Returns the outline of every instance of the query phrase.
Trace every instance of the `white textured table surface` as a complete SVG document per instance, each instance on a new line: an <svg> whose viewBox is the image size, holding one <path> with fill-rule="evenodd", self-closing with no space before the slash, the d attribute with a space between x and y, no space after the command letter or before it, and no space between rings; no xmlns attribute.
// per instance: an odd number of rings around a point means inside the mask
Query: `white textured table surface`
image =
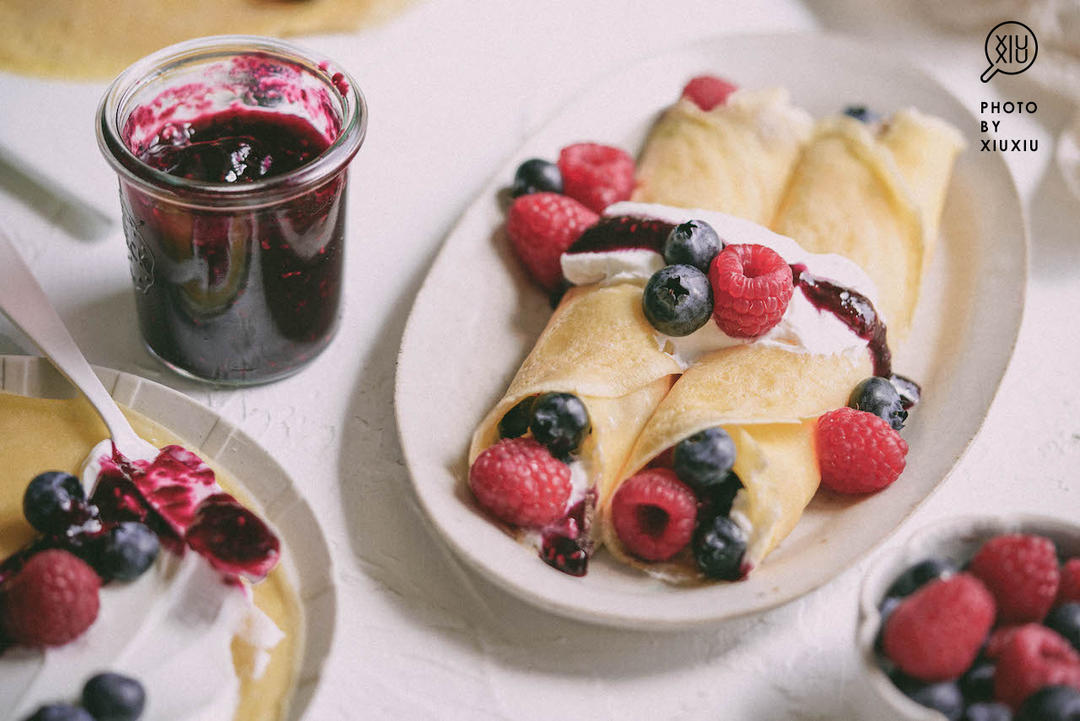
<svg viewBox="0 0 1080 721"><path fill-rule="evenodd" d="M358 34L299 41L339 60L358 80L371 106L370 134L353 167L345 315L342 330L330 349L301 374L276 384L247 391L212 390L178 380L149 358L139 343L113 176L95 147L92 117L104 85L44 82L0 74L0 143L29 158L109 216L113 226L99 240L80 240L65 231L69 212L55 204L41 217L0 189L0 223L17 242L91 362L140 374L181 389L239 425L273 452L307 494L331 541L341 594L341 616L335 649L307 718L325 721L340 719L819 719L848 717L845 691L857 672L853 642L857 587L867 560L811 595L770 613L695 632L659 634L592 628L534 610L463 569L427 529L412 497L397 438L392 403L395 356L409 306L435 250L455 219L503 160L570 95L593 78L657 49L727 32L830 29L860 35L925 64L974 109L984 97L1035 98L1041 110L1025 125L1047 150L1013 159L1018 181L1029 205L1033 261L1025 323L1016 356L985 427L946 484L888 543L892 545L931 519L963 512L1025 510L1080 517L1080 384L1075 380L1080 328L1073 314L1080 305L1080 203L1067 193L1048 150L1068 111L1017 77L991 89L977 82L983 67L982 38L945 37L902 19L913 12L901 3L876 4L873 16L857 2L797 4L791 0L640 3L616 0L517 3L434 0L418 5L388 25ZM0 322L0 353L25 351L9 326Z"/></svg>

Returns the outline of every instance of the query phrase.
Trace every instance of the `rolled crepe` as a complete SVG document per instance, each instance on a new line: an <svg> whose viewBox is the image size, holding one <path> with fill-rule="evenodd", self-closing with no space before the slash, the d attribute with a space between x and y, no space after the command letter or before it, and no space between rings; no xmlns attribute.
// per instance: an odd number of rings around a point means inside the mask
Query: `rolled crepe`
<svg viewBox="0 0 1080 721"><path fill-rule="evenodd" d="M470 453L470 465L482 451L499 440L498 424L505 414L523 399L544 392L564 392L576 394L588 408L592 430L577 454L585 467L587 482L601 498L623 465L635 439L682 369L674 359L660 350L654 330L641 311L641 285L626 282L618 285L577 287L569 289L505 394L474 432Z"/></svg>
<svg viewBox="0 0 1080 721"><path fill-rule="evenodd" d="M874 281L880 294L877 310L887 319L891 338L904 337L909 330L920 289L921 279L937 237L938 225L954 159L963 145L961 134L946 123L913 110L902 110L878 128L847 117L830 118L819 123L794 172L771 225L775 231L793 238L808 251L839 253L859 264Z"/></svg>
<svg viewBox="0 0 1080 721"><path fill-rule="evenodd" d="M634 201L715 210L766 224L772 219L801 149L811 134L812 120L806 112L791 105L786 89L737 90L725 102L707 112L688 99L682 99L666 110L652 127L638 162Z"/></svg>
<svg viewBox="0 0 1080 721"><path fill-rule="evenodd" d="M604 544L616 558L675 583L701 578L688 548L666 563L641 562L627 552L611 524L611 501L619 485L683 439L711 427L722 426L734 440L736 451L735 471L745 487L737 494L730 516L748 531L748 543L743 565L746 572L755 567L792 531L821 481L814 442L815 419L823 413L846 404L850 389L873 372L868 352L856 349L832 355L797 353L772 346L753 344L718 350L702 358L678 380L642 430L616 483L600 499L600 513Z"/></svg>

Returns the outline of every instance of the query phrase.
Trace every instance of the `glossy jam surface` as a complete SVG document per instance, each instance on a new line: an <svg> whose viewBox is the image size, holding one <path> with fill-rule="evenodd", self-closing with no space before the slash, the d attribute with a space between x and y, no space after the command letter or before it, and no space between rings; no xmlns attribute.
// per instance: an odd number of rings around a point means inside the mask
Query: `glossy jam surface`
<svg viewBox="0 0 1080 721"><path fill-rule="evenodd" d="M613 250L648 249L662 254L664 242L675 225L661 220L624 215L601 218L597 223L585 230L569 249L567 253L590 252Z"/></svg>
<svg viewBox="0 0 1080 721"><path fill-rule="evenodd" d="M318 187L276 204L239 210L207 209L159 200L122 180L121 198L141 331L151 351L174 368L203 379L227 383L256 383L287 376L324 349L336 329L340 307L345 215L344 170ZM267 111L229 109L185 123L167 123L145 147L132 149L148 164L175 176L230 185L243 184L287 173L315 159L330 142L300 117Z"/></svg>
<svg viewBox="0 0 1080 721"><path fill-rule="evenodd" d="M593 508L595 504L595 489L590 489L584 498L572 506L565 517L542 532L540 554L542 559L551 566L570 575L583 577L587 572L588 561L594 549L589 526Z"/></svg>

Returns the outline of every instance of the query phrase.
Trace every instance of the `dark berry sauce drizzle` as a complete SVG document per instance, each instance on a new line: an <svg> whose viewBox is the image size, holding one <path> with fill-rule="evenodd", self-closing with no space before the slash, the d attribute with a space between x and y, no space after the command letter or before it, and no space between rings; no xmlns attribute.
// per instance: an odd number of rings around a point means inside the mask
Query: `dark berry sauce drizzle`
<svg viewBox="0 0 1080 721"><path fill-rule="evenodd" d="M587 572L588 561L592 553L594 544L591 538L591 519L596 497L595 489L589 489L584 498L572 506L565 517L542 531L540 557L549 565L572 576L584 576Z"/></svg>
<svg viewBox="0 0 1080 721"><path fill-rule="evenodd" d="M847 325L852 332L868 342L875 375L889 379L901 390L901 397L905 410L919 401L920 388L914 381L892 373L892 360L887 341L887 328L868 298L854 290L840 286L810 274L804 264L792 264L791 268L794 283L815 308L830 312Z"/></svg>
<svg viewBox="0 0 1080 721"><path fill-rule="evenodd" d="M624 215L621 216L602 217L598 222L586 229L569 249L568 254L617 250L647 249L662 253L664 243L674 224L662 220Z"/></svg>

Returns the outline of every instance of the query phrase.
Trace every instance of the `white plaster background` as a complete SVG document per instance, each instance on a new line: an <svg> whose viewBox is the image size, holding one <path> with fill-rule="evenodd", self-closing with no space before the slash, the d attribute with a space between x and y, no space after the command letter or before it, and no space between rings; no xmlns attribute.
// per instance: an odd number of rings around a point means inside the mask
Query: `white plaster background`
<svg viewBox="0 0 1080 721"><path fill-rule="evenodd" d="M17 242L90 361L166 382L214 408L270 449L302 487L325 527L336 562L342 609L335 649L307 718L329 721L340 719L592 719L830 719L851 717L846 700L858 675L853 643L857 587L868 559L798 602L759 616L692 632L660 634L592 628L534 610L462 568L428 529L412 497L397 438L392 403L395 358L409 305L435 251L457 216L512 151L578 88L633 59L695 39L739 31L830 30L858 35L925 65L975 110L983 98L1036 99L1041 110L1023 123L1047 150L1009 158L1029 208L1033 255L1026 318L1017 353L985 427L944 487L886 544L891 546L930 520L961 512L1024 510L1080 517L1080 393L1076 360L1080 353L1080 205L1067 191L1048 151L1069 110L1020 76L982 87L982 38L938 34L915 19L918 4L723 0L644 3L625 0L522 2L427 0L385 26L353 35L302 39L353 71L372 108L368 139L354 165L351 187L346 313L341 331L331 348L299 375L271 386L240 391L210 390L169 376L147 356L138 339L113 175L97 152L91 119L104 85L47 82L0 74L0 143L26 157L107 214L114 224L100 241L79 240L63 230L71 212L57 203L43 219L0 189L0 224ZM0 352L20 352L20 338L0 321Z"/></svg>

